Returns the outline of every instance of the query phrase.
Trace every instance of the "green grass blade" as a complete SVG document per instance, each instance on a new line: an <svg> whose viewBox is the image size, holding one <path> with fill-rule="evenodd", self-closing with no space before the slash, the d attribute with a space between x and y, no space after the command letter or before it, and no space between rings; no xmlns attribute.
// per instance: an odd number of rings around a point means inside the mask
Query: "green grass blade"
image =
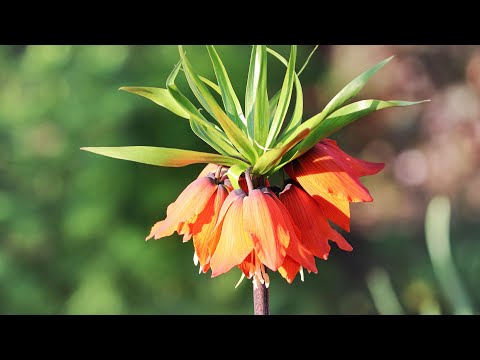
<svg viewBox="0 0 480 360"><path fill-rule="evenodd" d="M345 126L375 111L392 107L402 107L414 105L430 101L427 100L415 102L401 101L386 101L369 99L360 101L345 106L333 113L311 130L311 132L303 141L298 144L287 153L282 160L281 164L274 169L276 171L287 163L300 156L307 151L322 139L336 132ZM306 121L297 129L304 127Z"/></svg>
<svg viewBox="0 0 480 360"><path fill-rule="evenodd" d="M245 134L240 129L227 115L221 108L211 94L206 86L195 73L191 65L183 51L181 46L179 46L179 50L184 70L193 92L199 94L207 105L211 112L222 128L230 141L250 163L254 164L258 156L253 146Z"/></svg>
<svg viewBox="0 0 480 360"><path fill-rule="evenodd" d="M179 106L169 93L167 89L151 87L122 87L118 90L126 91L146 98L174 113L181 117L188 119L189 117L187 113Z"/></svg>
<svg viewBox="0 0 480 360"><path fill-rule="evenodd" d="M290 103L293 88L294 80L295 69L297 49L296 45L292 45L291 48L290 56L287 67L285 76L280 95L280 98L269 131L267 138L265 147L268 148L273 143L281 129Z"/></svg>
<svg viewBox="0 0 480 360"><path fill-rule="evenodd" d="M213 65L216 77L218 82L226 112L229 117L234 120L239 128L246 129L246 121L241 106L232 86L226 70L215 48L211 45L207 45L207 49L209 53L211 61Z"/></svg>
<svg viewBox="0 0 480 360"><path fill-rule="evenodd" d="M221 155L180 149L142 146L128 146L124 147L84 147L80 149L108 157L157 166L172 167L181 167L192 164L201 163L213 163L226 166L241 165L246 165L243 161L233 158Z"/></svg>

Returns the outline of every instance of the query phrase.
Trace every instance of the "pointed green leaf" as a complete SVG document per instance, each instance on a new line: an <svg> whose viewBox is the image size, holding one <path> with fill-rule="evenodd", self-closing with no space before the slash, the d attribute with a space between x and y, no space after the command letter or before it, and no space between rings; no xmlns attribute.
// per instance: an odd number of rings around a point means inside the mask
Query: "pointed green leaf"
<svg viewBox="0 0 480 360"><path fill-rule="evenodd" d="M216 92L220 95L221 95L221 91L219 86L212 81L204 77L200 76L199 75L200 80L201 80L206 84L209 86Z"/></svg>
<svg viewBox="0 0 480 360"><path fill-rule="evenodd" d="M371 77L390 61L394 58L392 56L378 63L366 71L361 74L344 87L326 106L322 112L327 116L342 106L346 102L358 94Z"/></svg>
<svg viewBox="0 0 480 360"><path fill-rule="evenodd" d="M301 142L293 148L284 156L280 165L275 168L275 172L287 163L302 155L322 139L336 132L345 126L375 111L392 107L403 107L428 102L429 100L415 102L401 101L384 101L371 99L369 100L363 100L345 106L339 109L330 115L322 122L312 130L310 134Z"/></svg>
<svg viewBox="0 0 480 360"><path fill-rule="evenodd" d="M298 73L298 76L302 75L301 74L304 70L308 64L311 58L319 46L317 44L315 47L309 55L306 60L304 64L301 68Z"/></svg>
<svg viewBox="0 0 480 360"><path fill-rule="evenodd" d="M226 166L243 165L247 165L243 161L233 158L216 154L192 151L188 150L167 148L142 146L128 146L124 147L84 147L80 149L108 157L152 165L168 167L181 167L192 164L201 163L213 163Z"/></svg>
<svg viewBox="0 0 480 360"><path fill-rule="evenodd" d="M139 95L148 99L172 112L184 118L188 119L188 115L176 102L171 96L167 89L151 87L122 87L118 90L122 90Z"/></svg>
<svg viewBox="0 0 480 360"><path fill-rule="evenodd" d="M245 112L247 119L248 136L256 141L258 153L264 147L268 133L268 128L270 120L267 87L267 66L266 45L258 45L253 47L248 76L245 103Z"/></svg>
<svg viewBox="0 0 480 360"><path fill-rule="evenodd" d="M253 45L250 59L248 75L246 88L245 99L245 114L247 122L247 133L249 138L253 140L254 124L254 107L255 103L258 80L260 68L256 61L257 53L257 47Z"/></svg>
<svg viewBox="0 0 480 360"><path fill-rule="evenodd" d="M194 72L191 65L183 51L181 46L179 46L179 50L182 61L183 67L191 88L194 93L198 93L203 98L205 103L208 104L210 110L217 121L225 132L226 135L230 141L250 163L255 163L258 156L253 146L247 137L227 115L220 107L207 88Z"/></svg>
<svg viewBox="0 0 480 360"><path fill-rule="evenodd" d="M269 147L274 141L279 132L282 127L290 102L293 88L295 69L297 49L296 45L292 45L289 59L284 80L282 87L279 101L269 131L265 147Z"/></svg>
<svg viewBox="0 0 480 360"><path fill-rule="evenodd" d="M234 189L240 189L239 180L240 176L245 172L245 170L250 166L246 164L243 164L239 165L235 165L229 168L228 172L227 170L227 175Z"/></svg>
<svg viewBox="0 0 480 360"><path fill-rule="evenodd" d="M234 120L239 128L246 128L246 120L243 113L241 106L232 86L229 78L225 68L218 54L215 49L213 45L207 45L207 47L214 69L221 93L222 98L225 108L227 114L230 118Z"/></svg>
<svg viewBox="0 0 480 360"><path fill-rule="evenodd" d="M281 90L279 90L269 101L269 106L270 120L269 122L270 126L273 120L273 115L274 117L277 108L278 102L280 98Z"/></svg>
<svg viewBox="0 0 480 360"><path fill-rule="evenodd" d="M293 138L304 129L308 128L312 130L318 126L324 119L340 107L347 101L356 95L364 86L369 79L394 57L393 56L382 61L361 74L344 87L326 106L320 113L312 117L297 127L288 132L285 132L281 138L282 142L288 141Z"/></svg>
<svg viewBox="0 0 480 360"><path fill-rule="evenodd" d="M259 144L264 147L268 136L269 118L269 106L267 88L267 59L266 46L262 45L257 53L261 54L258 58L260 63L260 71L254 109L254 138L257 144Z"/></svg>
<svg viewBox="0 0 480 360"><path fill-rule="evenodd" d="M221 129L219 129L213 124L206 120L205 118L195 106L180 92L175 84L175 80L180 68L181 60L175 67L167 79L167 88L173 100L187 113L190 120L190 125L194 133L200 138L221 154L241 158L243 157L228 140L228 139Z"/></svg>
<svg viewBox="0 0 480 360"><path fill-rule="evenodd" d="M283 134L287 134L293 131L301 122L303 114L303 93L301 84L298 76L295 72L295 84L296 100L294 110L291 118L286 128L283 132ZM267 47L267 52L268 52L275 57L280 61L287 67L289 66L286 59L275 51ZM282 134L281 138L285 138Z"/></svg>
<svg viewBox="0 0 480 360"><path fill-rule="evenodd" d="M258 159L255 165L252 170L252 174L262 175L268 173L270 169L277 165L281 159L288 151L305 138L307 137L311 130L306 129L300 133L292 140L288 143L278 145L276 148L266 152Z"/></svg>

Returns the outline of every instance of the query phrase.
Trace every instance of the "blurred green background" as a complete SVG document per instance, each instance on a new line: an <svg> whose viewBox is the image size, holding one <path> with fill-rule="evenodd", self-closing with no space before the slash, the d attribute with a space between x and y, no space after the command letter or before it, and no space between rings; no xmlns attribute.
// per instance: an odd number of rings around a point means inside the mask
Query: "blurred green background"
<svg viewBox="0 0 480 360"><path fill-rule="evenodd" d="M193 262L193 243L182 244L180 236L149 242L143 241L153 223L165 217L166 208L203 168L200 164L182 168L161 168L101 157L78 150L83 146L149 145L211 151L190 129L187 121L142 98L116 89L122 86L164 86L166 78L179 58L176 46L0 46L0 314L252 314L252 284L246 280L235 290L241 271L236 269L215 279L199 273ZM304 284L298 278L290 286L277 274L271 275L271 312L275 314L438 314L474 313L480 309L480 256L479 227L480 203L480 46L320 46L301 78L304 88L306 116L315 115L352 78L382 59L394 54L398 56L373 78L356 99L373 98L411 100L432 99L431 103L413 107L382 110L353 124L334 136L345 151L367 160L386 162L385 171L364 181L375 199L374 203L352 204L352 233L343 233L355 250L349 254L334 248L328 261L317 261L319 275L306 274ZM239 98L243 101L251 46L217 46ZM190 58L201 75L215 79L205 47L186 46ZM269 61L269 94L273 94L282 84L285 68L271 57ZM299 64L305 60L313 46L299 46ZM282 54L288 55L288 46L272 46Z"/></svg>

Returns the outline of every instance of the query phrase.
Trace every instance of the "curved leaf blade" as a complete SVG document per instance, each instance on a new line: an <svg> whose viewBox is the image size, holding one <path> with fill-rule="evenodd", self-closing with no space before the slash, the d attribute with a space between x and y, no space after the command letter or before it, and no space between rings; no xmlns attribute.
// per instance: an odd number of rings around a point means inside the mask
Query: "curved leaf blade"
<svg viewBox="0 0 480 360"><path fill-rule="evenodd" d="M157 166L172 167L181 167L198 163L213 163L226 166L241 165L248 165L242 161L237 159L221 155L187 150L170 148L153 147L143 146L127 146L125 147L83 147L82 150L113 158Z"/></svg>
<svg viewBox="0 0 480 360"><path fill-rule="evenodd" d="M260 157L255 165L252 170L252 174L262 175L268 173L270 169L277 165L283 156L292 148L297 144L304 139L309 135L310 131L309 129L305 129L300 133L292 140L284 145L280 145L273 149L265 153Z"/></svg>
<svg viewBox="0 0 480 360"><path fill-rule="evenodd" d="M126 86L118 89L125 91L144 97L161 106L181 117L188 119L189 117L187 113L180 107L170 94L167 89L162 88L148 87L133 87Z"/></svg>
<svg viewBox="0 0 480 360"><path fill-rule="evenodd" d="M207 45L207 49L211 60L220 89L223 102L227 115L236 122L237 126L246 129L246 121L239 101L232 86L226 70L215 48L211 45Z"/></svg>
<svg viewBox="0 0 480 360"><path fill-rule="evenodd" d="M349 100L358 94L362 89L371 77L392 60L394 56L392 56L378 63L358 76L345 86L326 106L322 112L327 116L342 106L345 102Z"/></svg>
<svg viewBox="0 0 480 360"><path fill-rule="evenodd" d="M280 98L272 121L270 125L265 147L268 148L273 142L280 131L282 127L290 102L293 88L294 80L295 68L297 51L297 47L294 45L292 45L289 59L285 75L283 84L281 89Z"/></svg>
<svg viewBox="0 0 480 360"><path fill-rule="evenodd" d="M315 127L307 137L293 148L284 156L280 165L275 168L275 172L287 163L302 155L322 139L336 132L347 125L375 111L393 107L402 107L420 104L430 100L426 100L414 102L402 101L386 101L370 99L360 101L344 106L328 116L325 120Z"/></svg>
<svg viewBox="0 0 480 360"><path fill-rule="evenodd" d="M258 156L253 146L245 134L240 129L227 115L218 104L211 94L206 86L199 78L193 70L191 65L183 51L181 46L179 46L179 50L184 70L191 89L196 95L198 99L200 96L207 105L214 117L218 122L224 131L231 143L241 152L243 156L247 158L250 163L255 163Z"/></svg>
<svg viewBox="0 0 480 360"><path fill-rule="evenodd" d="M302 120L303 112L303 92L301 84L298 76L295 72L295 86L296 98L294 110L291 118L282 134L281 140L279 142L286 138L285 134L289 134L298 126L299 126ZM267 47L267 52L268 52L275 57L280 61L287 67L288 65L287 60L281 55L275 51Z"/></svg>

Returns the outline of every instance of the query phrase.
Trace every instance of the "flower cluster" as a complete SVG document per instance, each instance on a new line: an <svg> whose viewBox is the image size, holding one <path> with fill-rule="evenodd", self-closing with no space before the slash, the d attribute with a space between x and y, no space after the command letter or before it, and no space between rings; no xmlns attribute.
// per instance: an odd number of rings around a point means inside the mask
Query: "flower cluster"
<svg viewBox="0 0 480 360"><path fill-rule="evenodd" d="M184 243L192 238L195 250L194 261L205 274L210 269L213 278L237 266L242 270L243 275L254 282L269 285L269 278L266 269L279 272L290 284L299 272L303 279L303 267L311 272L317 273L314 256L327 261L330 250L329 240L334 242L343 250L351 252L352 248L342 235L330 226L329 220L347 231L350 230L349 202L369 202L373 200L368 191L359 181L359 177L376 174L383 169L384 164L369 162L354 158L342 151L334 140L324 139L304 154L285 166L285 171L290 177L282 189L271 187L267 178L253 179L248 171L239 180L241 189L234 190L226 174L228 167L209 163L201 173L180 195L175 202L168 206L166 219L158 222L153 226L147 239L158 239L172 235L175 231L182 236Z"/></svg>

